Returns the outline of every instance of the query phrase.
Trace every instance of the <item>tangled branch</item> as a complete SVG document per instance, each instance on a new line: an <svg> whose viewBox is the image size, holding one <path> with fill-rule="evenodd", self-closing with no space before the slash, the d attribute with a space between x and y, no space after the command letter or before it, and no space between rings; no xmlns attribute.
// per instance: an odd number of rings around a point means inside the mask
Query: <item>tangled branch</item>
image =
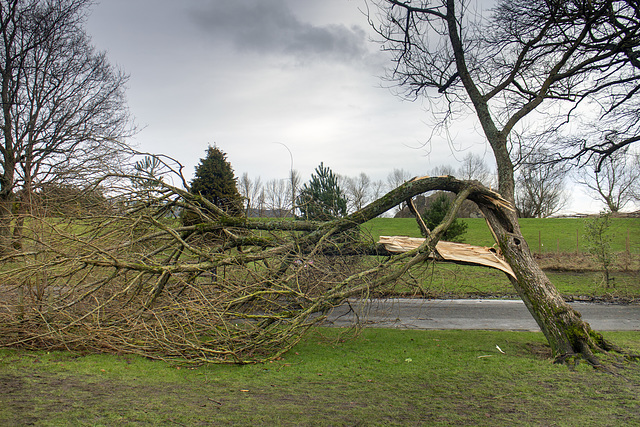
<svg viewBox="0 0 640 427"><path fill-rule="evenodd" d="M21 252L12 253L2 260L0 292L0 345L35 348L134 353L154 358L196 362L242 363L268 360L281 354L297 343L307 329L321 322L330 309L351 297L365 297L373 291L389 288L415 265L426 262L463 199L468 198L490 205L506 204L498 195L475 182L460 181L450 177L420 178L410 181L350 216L325 222L259 219L231 217L203 198L157 180L146 179L144 186L122 187L95 215L77 216L32 215L26 219ZM454 209L420 246L394 256L361 232L358 226L416 195L435 189L459 193Z"/></svg>

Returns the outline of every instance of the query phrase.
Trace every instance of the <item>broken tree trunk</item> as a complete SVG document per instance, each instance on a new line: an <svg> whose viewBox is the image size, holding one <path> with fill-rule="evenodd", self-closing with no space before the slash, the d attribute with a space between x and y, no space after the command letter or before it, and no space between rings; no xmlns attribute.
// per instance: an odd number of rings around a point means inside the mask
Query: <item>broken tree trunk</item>
<svg viewBox="0 0 640 427"><path fill-rule="evenodd" d="M461 264L482 266L497 269L505 273L509 276L515 278L515 275L509 265L498 253L495 248L477 246L461 243L443 241L439 241L435 247L433 258L453 263ZM422 238L414 238L403 236L381 236L378 243L383 245L388 252L393 253L403 253L417 248L423 244L426 239Z"/></svg>
<svg viewBox="0 0 640 427"><path fill-rule="evenodd" d="M422 177L413 179L373 204L398 203L423 192L436 189L460 194L464 190L469 192L468 198L476 203L483 213L499 247L501 256L511 271L505 271L514 287L546 337L558 362L562 362L579 356L596 366L601 364L593 353L613 350L624 353L624 351L605 340L602 335L592 330L589 324L582 320L580 313L567 304L540 268L531 253L525 240L522 236L514 206L497 194L479 184L457 180L452 177Z"/></svg>
<svg viewBox="0 0 640 427"><path fill-rule="evenodd" d="M479 205L498 244L505 260L512 268L514 275L509 277L514 287L546 337L558 362L570 360L577 356L581 356L596 367L601 365L600 361L594 356L594 352L602 353L611 350L621 350L605 340L602 335L592 330L589 324L581 319L581 314L567 304L539 266L532 255L526 241L521 234L515 211L508 209L495 209L487 205Z"/></svg>

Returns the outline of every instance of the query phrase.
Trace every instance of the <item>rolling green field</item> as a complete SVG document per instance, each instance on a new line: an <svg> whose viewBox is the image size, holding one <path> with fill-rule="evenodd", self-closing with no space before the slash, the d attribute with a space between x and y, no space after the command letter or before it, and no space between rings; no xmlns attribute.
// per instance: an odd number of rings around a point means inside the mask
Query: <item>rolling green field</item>
<svg viewBox="0 0 640 427"><path fill-rule="evenodd" d="M256 425L285 426L388 425L521 425L525 426L636 425L640 424L640 370L637 364L628 365L616 375L601 373L581 363L575 370L553 363L542 333L485 331L426 331L366 329L355 337L344 330L319 328L315 330L281 359L268 364L236 366L218 365L184 367L127 355L95 355L79 356L64 352L26 352L18 350L0 350L0 425L71 426L92 425L96 426L129 425L133 426ZM618 332L605 335L623 346L640 351L638 332Z"/></svg>
<svg viewBox="0 0 640 427"><path fill-rule="evenodd" d="M640 218L613 218L611 230L613 237L612 248L617 254L616 271L612 274L615 280L613 286L608 288L604 285L596 263L588 256L584 236L584 219L574 218L552 218L548 219L520 219L522 231L539 263L560 292L567 298L609 298L636 299L640 297ZM395 289L399 294L432 297L516 297L515 291L505 275L497 271L484 268L440 263L419 270ZM362 226L376 240L382 235L398 235L414 237L421 237L419 228L413 218L377 218ZM483 218L462 219L469 226L464 237L464 243L491 247L495 242Z"/></svg>
<svg viewBox="0 0 640 427"><path fill-rule="evenodd" d="M585 220L580 218L550 218L540 219L527 218L519 220L522 232L533 253L538 253L541 248L543 253L567 253L586 252L586 243L584 237L584 226ZM614 252L622 252L627 250L627 236L629 243L629 249L632 254L640 255L640 218L612 218L611 233L613 237L612 248ZM363 226L376 240L382 235L400 235L412 237L422 237L415 220L411 218L375 218ZM466 223L468 227L464 239L465 243L483 246L492 246L495 242L483 218L465 218L459 220Z"/></svg>

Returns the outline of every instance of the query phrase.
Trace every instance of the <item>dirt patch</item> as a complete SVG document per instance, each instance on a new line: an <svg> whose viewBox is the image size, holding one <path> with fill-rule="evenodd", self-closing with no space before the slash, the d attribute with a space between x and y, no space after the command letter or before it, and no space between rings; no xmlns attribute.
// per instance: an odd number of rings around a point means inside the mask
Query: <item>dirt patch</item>
<svg viewBox="0 0 640 427"><path fill-rule="evenodd" d="M532 356L537 359L542 360L548 360L552 359L553 355L551 347L547 344L534 342L530 342L525 344L526 351Z"/></svg>

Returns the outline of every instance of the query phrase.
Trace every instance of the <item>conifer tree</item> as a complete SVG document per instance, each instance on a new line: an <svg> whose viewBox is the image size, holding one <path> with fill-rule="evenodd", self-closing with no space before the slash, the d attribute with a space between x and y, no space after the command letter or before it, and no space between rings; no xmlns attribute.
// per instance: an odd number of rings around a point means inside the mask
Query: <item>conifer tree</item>
<svg viewBox="0 0 640 427"><path fill-rule="evenodd" d="M324 167L322 161L319 166L315 169L315 174L311 174L311 180L307 183L305 183L298 198L298 205L302 219L324 221L346 215L347 211L347 201L338 183L338 179L328 167Z"/></svg>
<svg viewBox="0 0 640 427"><path fill-rule="evenodd" d="M242 198L237 188L237 182L231 164L227 161L226 154L218 148L209 146L205 158L201 159L195 170L195 176L191 183L191 193L201 195L228 213L234 215L239 215L242 211Z"/></svg>
<svg viewBox="0 0 640 427"><path fill-rule="evenodd" d="M451 202L450 198L444 193L439 193L428 209L424 212L423 217L425 224L429 230L432 230L440 224L449 210L450 210ZM450 226L445 232L442 239L446 241L459 242L463 241L463 236L466 232L467 224L456 218L455 219Z"/></svg>

